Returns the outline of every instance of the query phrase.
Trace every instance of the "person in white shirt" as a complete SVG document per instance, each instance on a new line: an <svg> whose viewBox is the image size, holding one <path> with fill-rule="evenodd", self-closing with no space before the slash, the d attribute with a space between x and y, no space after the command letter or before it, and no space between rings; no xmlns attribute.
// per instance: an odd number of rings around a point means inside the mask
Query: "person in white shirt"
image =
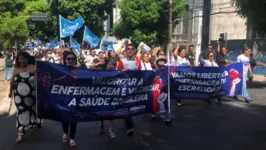
<svg viewBox="0 0 266 150"><path fill-rule="evenodd" d="M50 50L46 50L45 55L46 56L41 59L43 61L52 62L50 63L55 63L55 60L52 56L52 51Z"/></svg>
<svg viewBox="0 0 266 150"><path fill-rule="evenodd" d="M190 65L190 64L189 60L185 57L186 55L186 47L184 46L180 46L178 49L178 54L177 59L173 60L175 61L171 63L175 66L185 67L189 67ZM182 106L182 102L181 104L182 99L178 98L176 104L178 106Z"/></svg>
<svg viewBox="0 0 266 150"><path fill-rule="evenodd" d="M253 73L250 66L250 61L248 57L250 55L251 51L251 49L247 48L246 47L243 51L243 54L239 55L237 58L237 62L241 62L243 65L243 84L242 89L243 95L245 99L246 104L247 103L251 103L249 102L253 101L249 96L247 89L246 80L247 82L248 75L248 71L250 71L250 75L253 76ZM236 95L234 98L238 99L237 98Z"/></svg>
<svg viewBox="0 0 266 150"><path fill-rule="evenodd" d="M214 60L214 55L211 51L208 55L208 59L203 59L201 55L199 58L200 64L204 67L220 67L218 65Z"/></svg>
<svg viewBox="0 0 266 150"><path fill-rule="evenodd" d="M203 59L202 55L201 54L199 58L200 64L204 67L219 67L218 65L214 60L214 54L213 52L209 52L207 55L208 59ZM218 104L221 104L221 97L218 97L216 101ZM210 105L211 103L210 99L206 99L208 100L205 100L205 104L206 104Z"/></svg>
<svg viewBox="0 0 266 150"><path fill-rule="evenodd" d="M90 68L92 66L93 62L94 59L97 58L96 55L96 51L93 49L91 49L88 56L84 57L86 58L85 62L86 61L87 68Z"/></svg>
<svg viewBox="0 0 266 150"><path fill-rule="evenodd" d="M149 71L153 70L152 63L151 65L149 54L147 53L142 53L141 60L141 70L147 70L145 71L149 70Z"/></svg>

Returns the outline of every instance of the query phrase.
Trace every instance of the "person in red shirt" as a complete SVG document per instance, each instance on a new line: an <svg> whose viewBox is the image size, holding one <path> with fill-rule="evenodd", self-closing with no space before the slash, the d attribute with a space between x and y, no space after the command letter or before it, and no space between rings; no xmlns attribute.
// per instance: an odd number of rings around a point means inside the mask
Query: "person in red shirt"
<svg viewBox="0 0 266 150"><path fill-rule="evenodd" d="M126 53L126 57L121 59L118 63L117 68L122 71L135 70L141 70L141 62L140 58L136 57L137 51L134 47L133 44L128 44L125 49ZM127 130L127 135L132 136L134 132L133 128L133 124L132 117L129 117L125 119L125 123Z"/></svg>
<svg viewBox="0 0 266 150"><path fill-rule="evenodd" d="M134 47L133 44L128 44L126 47L125 52L126 50L126 57L122 58L118 63L118 67L117 65L118 70L126 71L131 70L141 70L141 59L137 57L136 58L137 51Z"/></svg>

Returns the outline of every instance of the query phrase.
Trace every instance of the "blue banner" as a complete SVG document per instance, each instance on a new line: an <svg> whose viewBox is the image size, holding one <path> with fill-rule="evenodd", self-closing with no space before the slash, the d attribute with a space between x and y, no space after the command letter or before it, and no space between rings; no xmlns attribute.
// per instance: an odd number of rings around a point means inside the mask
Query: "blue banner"
<svg viewBox="0 0 266 150"><path fill-rule="evenodd" d="M59 17L60 21L60 36L62 37L66 37L74 35L74 34L76 31L77 30L82 27L85 22L83 18L81 17L80 17L73 21L72 22L64 18L60 15Z"/></svg>
<svg viewBox="0 0 266 150"><path fill-rule="evenodd" d="M242 95L242 73L243 71L241 63L235 63L226 68L220 67L171 67L171 97L174 98L197 99L208 99L215 98L223 96L229 96Z"/></svg>
<svg viewBox="0 0 266 150"><path fill-rule="evenodd" d="M80 45L71 35L70 40L71 38L70 42L72 42L70 44L72 49L75 50L79 55L81 51Z"/></svg>
<svg viewBox="0 0 266 150"><path fill-rule="evenodd" d="M197 99L208 99L221 96L225 93L222 87L221 81L223 72L224 72L225 68L215 67L172 67L170 68L171 72L171 98L176 98Z"/></svg>
<svg viewBox="0 0 266 150"><path fill-rule="evenodd" d="M108 51L113 50L114 50L113 45L113 44L117 44L117 42L116 42L105 40L102 39L101 42L100 48L103 52L105 50L105 46L108 46L106 48Z"/></svg>
<svg viewBox="0 0 266 150"><path fill-rule="evenodd" d="M243 67L242 63L233 63L233 64L227 67L223 74L222 80L223 88L226 92L225 96L229 96L242 95L243 77Z"/></svg>
<svg viewBox="0 0 266 150"><path fill-rule="evenodd" d="M156 72L150 71L130 71L126 72L118 71L100 71L69 67L62 65L45 62L37 61L37 97L38 101L37 105L38 117L44 119L49 119L67 123L71 123L88 121L117 119L155 112L169 112L169 106L167 91L168 87L167 81L168 75L166 70Z"/></svg>
<svg viewBox="0 0 266 150"><path fill-rule="evenodd" d="M55 37L51 43L50 42L49 49L54 49L55 47L59 47L59 44L58 37L59 36Z"/></svg>
<svg viewBox="0 0 266 150"><path fill-rule="evenodd" d="M84 35L84 41L90 44L90 47L93 48L97 47L99 43L100 39L86 27L85 26Z"/></svg>

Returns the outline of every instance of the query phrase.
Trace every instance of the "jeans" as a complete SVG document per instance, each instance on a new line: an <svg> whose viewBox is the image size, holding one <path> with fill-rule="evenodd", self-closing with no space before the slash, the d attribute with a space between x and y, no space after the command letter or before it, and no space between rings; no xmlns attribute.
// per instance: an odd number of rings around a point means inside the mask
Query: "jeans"
<svg viewBox="0 0 266 150"><path fill-rule="evenodd" d="M243 83L242 92L245 99L250 99L247 89L246 80L247 82L247 74L243 74Z"/></svg>
<svg viewBox="0 0 266 150"><path fill-rule="evenodd" d="M62 126L64 134L67 134L68 135L70 129L70 135L69 133L70 139L75 139L75 136L77 127L77 123L70 124L62 123Z"/></svg>
<svg viewBox="0 0 266 150"><path fill-rule="evenodd" d="M133 123L134 125L132 118L133 117L129 117L125 119L125 123L127 130L133 129Z"/></svg>
<svg viewBox="0 0 266 150"><path fill-rule="evenodd" d="M6 67L5 70L5 80L11 79L12 77L12 71L13 71L12 67Z"/></svg>

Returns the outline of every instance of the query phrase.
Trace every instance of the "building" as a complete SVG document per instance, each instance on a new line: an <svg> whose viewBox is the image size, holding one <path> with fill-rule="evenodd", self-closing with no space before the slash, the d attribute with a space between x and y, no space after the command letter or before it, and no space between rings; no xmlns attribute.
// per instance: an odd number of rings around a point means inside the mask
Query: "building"
<svg viewBox="0 0 266 150"><path fill-rule="evenodd" d="M229 40L242 39L246 39L247 37L247 32L245 23L245 19L242 18L237 14L236 9L234 6L232 6L231 0L212 0L211 2L212 4L210 22L210 40L218 40L221 32L222 33L227 32L227 39Z"/></svg>
<svg viewBox="0 0 266 150"><path fill-rule="evenodd" d="M248 35L246 29L245 20L239 16L235 10L235 6L232 6L231 0L211 0L210 17L210 23L209 33L209 42L212 40L218 40L221 33L227 32L228 40L237 39L246 39ZM189 9L184 15L179 24L175 24L178 22L175 22L173 30L173 40L180 43L188 43L197 44L200 39L198 38L201 33L202 29L202 23L203 17L209 17L206 15L204 15L203 8L207 6L204 4L204 0L187 0L187 4L189 5Z"/></svg>

